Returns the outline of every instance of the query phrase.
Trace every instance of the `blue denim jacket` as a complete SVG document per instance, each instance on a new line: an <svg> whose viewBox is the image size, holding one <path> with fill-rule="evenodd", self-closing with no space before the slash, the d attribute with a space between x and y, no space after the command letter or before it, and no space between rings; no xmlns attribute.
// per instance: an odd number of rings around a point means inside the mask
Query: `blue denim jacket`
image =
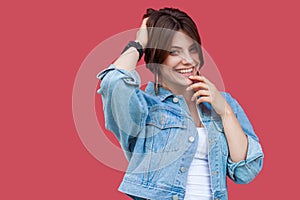
<svg viewBox="0 0 300 200"><path fill-rule="evenodd" d="M140 79L136 71L131 71L115 69L114 65L110 65L108 69L102 71L96 76L102 80L98 93L102 95L106 128L115 134L129 162L128 167L121 184L119 190L129 195L135 199L168 200L184 200L188 170L195 154L198 140L197 130L183 96L174 94L167 90L160 88L158 95L154 95L154 87L151 81L143 92L140 88ZM222 92L225 98L231 106L248 138L248 148L246 160L234 162L230 159L222 122L209 103L200 103L198 112L204 125L208 131L208 153L212 190L214 199L224 200L228 199L226 180L226 175L236 183L246 184L253 180L262 169L263 159L262 149L257 137L249 121L240 105L227 93Z"/></svg>

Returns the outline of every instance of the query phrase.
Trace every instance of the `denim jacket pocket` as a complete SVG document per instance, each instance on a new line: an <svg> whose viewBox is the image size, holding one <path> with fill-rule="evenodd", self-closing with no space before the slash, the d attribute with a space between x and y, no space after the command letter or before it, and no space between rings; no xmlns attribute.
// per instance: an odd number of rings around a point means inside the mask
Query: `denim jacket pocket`
<svg viewBox="0 0 300 200"><path fill-rule="evenodd" d="M150 112L146 122L146 131L147 135L145 141L146 149L151 152L164 152L177 151L180 149L178 145L180 142L180 137L178 136L179 132L187 127L186 122L184 118L181 114L175 112L170 109L161 108L157 109L152 109L152 112Z"/></svg>

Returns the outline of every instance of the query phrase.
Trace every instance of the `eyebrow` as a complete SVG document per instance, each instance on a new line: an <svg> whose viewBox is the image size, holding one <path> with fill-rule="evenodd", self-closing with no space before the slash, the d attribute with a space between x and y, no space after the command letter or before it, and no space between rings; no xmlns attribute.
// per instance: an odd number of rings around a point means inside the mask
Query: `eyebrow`
<svg viewBox="0 0 300 200"><path fill-rule="evenodd" d="M183 49L181 48L183 47L175 46L171 46L171 48Z"/></svg>
<svg viewBox="0 0 300 200"><path fill-rule="evenodd" d="M182 49L182 47L178 46L171 46L171 48ZM192 43L189 47L189 48L194 47L197 45L194 43Z"/></svg>

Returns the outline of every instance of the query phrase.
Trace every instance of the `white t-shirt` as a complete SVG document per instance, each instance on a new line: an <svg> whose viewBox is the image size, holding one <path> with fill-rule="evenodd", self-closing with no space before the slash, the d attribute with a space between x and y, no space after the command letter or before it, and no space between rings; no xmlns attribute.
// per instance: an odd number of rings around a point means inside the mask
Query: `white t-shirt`
<svg viewBox="0 0 300 200"><path fill-rule="evenodd" d="M197 128L199 139L197 150L194 158L189 169L188 174L187 180L186 191L184 200L212 200L211 181L208 160L208 148L207 129L205 128Z"/></svg>

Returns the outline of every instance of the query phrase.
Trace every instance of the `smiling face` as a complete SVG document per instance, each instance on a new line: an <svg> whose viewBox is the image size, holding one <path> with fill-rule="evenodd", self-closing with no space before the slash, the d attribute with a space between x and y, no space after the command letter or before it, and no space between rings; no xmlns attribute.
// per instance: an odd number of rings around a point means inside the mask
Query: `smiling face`
<svg viewBox="0 0 300 200"><path fill-rule="evenodd" d="M174 35L169 52L169 54L160 67L160 76L163 87L167 88L173 92L184 89L189 86L192 82L188 77L191 75L196 75L196 72L200 69L199 49L196 42L182 31L177 31Z"/></svg>

